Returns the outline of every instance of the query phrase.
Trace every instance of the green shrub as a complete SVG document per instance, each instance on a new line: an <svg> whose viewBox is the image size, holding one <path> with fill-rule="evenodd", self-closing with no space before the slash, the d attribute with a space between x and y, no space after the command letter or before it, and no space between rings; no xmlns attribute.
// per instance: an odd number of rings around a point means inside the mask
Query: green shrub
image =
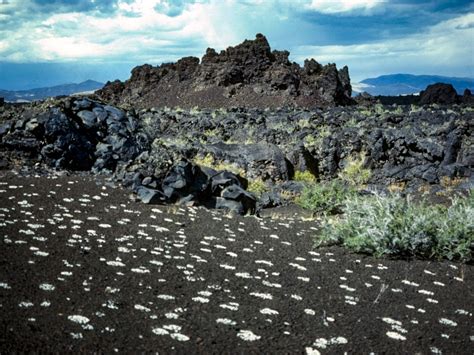
<svg viewBox="0 0 474 355"><path fill-rule="evenodd" d="M248 181L247 191L248 191L252 193L258 197L262 195L265 192L269 191L268 187L263 180L259 178L255 178Z"/></svg>
<svg viewBox="0 0 474 355"><path fill-rule="evenodd" d="M355 193L353 189L345 185L340 180L332 180L331 182L318 184L312 184L305 187L301 195L296 202L302 207L316 213L326 212L332 214L340 212L345 200Z"/></svg>
<svg viewBox="0 0 474 355"><path fill-rule="evenodd" d="M295 181L297 181L305 183L314 183L316 182L316 178L311 172L307 171L301 171L297 170L299 171L295 171L294 178Z"/></svg>
<svg viewBox="0 0 474 355"><path fill-rule="evenodd" d="M341 179L354 186L359 186L367 183L371 176L371 170L364 168L365 160L365 152L361 152L357 154L349 157L344 168L339 175Z"/></svg>
<svg viewBox="0 0 474 355"><path fill-rule="evenodd" d="M245 177L246 175L244 170L235 164L231 163L217 162L211 154L207 154L206 156L202 156L196 155L192 160L193 163L200 166L214 169L218 171L228 171L240 176Z"/></svg>
<svg viewBox="0 0 474 355"><path fill-rule="evenodd" d="M474 197L472 192L468 198L456 198L450 207L439 205L432 205L422 202L415 203L409 199L398 196L392 196L384 197L377 195L366 197L353 196L345 200L344 215L337 220L326 219L321 235L317 239L317 245L339 244L357 252L372 254L379 256L383 255L400 256L415 256L440 259L445 258L450 260L473 261L474 235Z"/></svg>

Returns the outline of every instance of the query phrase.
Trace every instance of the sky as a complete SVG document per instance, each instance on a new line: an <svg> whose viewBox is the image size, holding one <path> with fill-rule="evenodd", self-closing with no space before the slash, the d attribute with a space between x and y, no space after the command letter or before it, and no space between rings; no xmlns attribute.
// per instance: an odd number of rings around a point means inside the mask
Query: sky
<svg viewBox="0 0 474 355"><path fill-rule="evenodd" d="M201 57L208 46L220 50L255 37L255 33L264 33L273 49L290 50L290 60L301 63L307 58L313 58L323 64L335 62L339 68L348 64L352 82L379 75L396 73L427 74L463 77L474 77L474 2L470 0L245 0L0 0L0 89L19 90L87 80L91 79L103 82L116 79L126 80L134 66L146 63L157 65L191 55Z"/></svg>

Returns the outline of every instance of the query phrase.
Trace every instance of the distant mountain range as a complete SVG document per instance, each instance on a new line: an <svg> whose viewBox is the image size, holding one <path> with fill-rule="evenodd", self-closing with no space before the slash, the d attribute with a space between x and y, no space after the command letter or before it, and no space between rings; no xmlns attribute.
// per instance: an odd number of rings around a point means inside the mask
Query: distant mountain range
<svg viewBox="0 0 474 355"><path fill-rule="evenodd" d="M59 85L56 86L17 91L0 90L0 97L2 97L8 102L27 102L44 99L50 97L65 95L70 95L78 93L88 92L97 90L103 87L105 84L92 80L88 80L81 83L75 84L75 83Z"/></svg>
<svg viewBox="0 0 474 355"><path fill-rule="evenodd" d="M372 95L393 96L416 94L425 89L428 85L440 82L451 84L461 96L467 87L474 93L474 78L468 78L450 77L430 75L393 74L391 75L385 75L374 78L365 79L360 82L352 83L353 97L365 91ZM0 89L0 97L2 97L8 102L28 102L45 99L51 97L89 92L95 91L102 88L105 84L92 80L88 80L81 83L73 83L41 88L17 91L5 90Z"/></svg>
<svg viewBox="0 0 474 355"><path fill-rule="evenodd" d="M396 96L403 95L416 94L425 89L428 85L441 82L442 83L452 84L459 94L462 95L465 89L467 88L474 92L474 78L469 78L449 77L430 75L392 74L394 75L385 75L374 78L365 79L358 83L351 84L355 95L365 91L372 95Z"/></svg>

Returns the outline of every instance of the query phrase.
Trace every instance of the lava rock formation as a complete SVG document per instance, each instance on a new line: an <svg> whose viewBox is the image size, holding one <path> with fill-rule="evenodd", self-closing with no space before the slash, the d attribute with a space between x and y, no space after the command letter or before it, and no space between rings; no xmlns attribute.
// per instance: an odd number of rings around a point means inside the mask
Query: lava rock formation
<svg viewBox="0 0 474 355"><path fill-rule="evenodd" d="M240 44L217 53L214 49L208 48L201 61L195 57L185 57L174 63L168 63L155 67L148 64L136 67L132 71L130 79L124 82L118 81L108 82L103 89L96 91L98 98L110 103L123 106L129 105L134 108L175 107L191 108L197 106L202 108L245 107L261 108L289 106L308 107L322 107L352 104L351 89L348 67L337 70L336 64L321 65L313 59L305 60L303 67L289 60L289 51L272 51L266 37L257 33L255 40L246 40Z"/></svg>

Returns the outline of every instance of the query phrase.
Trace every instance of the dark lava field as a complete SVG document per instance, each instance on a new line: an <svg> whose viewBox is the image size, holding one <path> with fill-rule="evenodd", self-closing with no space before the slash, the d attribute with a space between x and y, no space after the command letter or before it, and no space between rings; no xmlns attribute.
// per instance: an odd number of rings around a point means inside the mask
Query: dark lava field
<svg viewBox="0 0 474 355"><path fill-rule="evenodd" d="M0 353L57 353L302 354L474 354L474 272L473 257L474 199L450 200L454 196L468 196L474 185L474 100L468 89L461 97L450 84L432 84L418 97L384 99L384 104L367 94L352 99L348 67L337 69L335 64L321 65L312 58L301 65L289 61L289 51L272 51L265 37L260 35L218 53L209 47L202 59L187 56L175 63L135 67L129 80L109 82L95 94L53 98L24 105L0 101ZM360 243L389 240L388 252L380 259L336 246L315 247L324 227L340 225L350 213L362 215L368 208L340 209L345 202L376 196L386 200L389 212L371 205L383 222L355 226L368 232ZM404 202L401 209L390 212L390 201ZM340 189L324 195L328 188L335 180ZM354 235L354 228L344 235L346 241ZM346 194L343 201L333 200L340 193ZM410 201L426 203L421 208Z"/></svg>
<svg viewBox="0 0 474 355"><path fill-rule="evenodd" d="M473 266L460 263L379 259L350 253L338 248L314 249L312 238L318 223L289 215L272 215L264 218L244 217L200 207L152 206L132 201L127 191L89 176L69 175L23 177L4 171L0 178L0 232L2 245L0 251L0 349L1 353L36 352L68 352L251 353L452 354L471 354L474 342L473 321Z"/></svg>

